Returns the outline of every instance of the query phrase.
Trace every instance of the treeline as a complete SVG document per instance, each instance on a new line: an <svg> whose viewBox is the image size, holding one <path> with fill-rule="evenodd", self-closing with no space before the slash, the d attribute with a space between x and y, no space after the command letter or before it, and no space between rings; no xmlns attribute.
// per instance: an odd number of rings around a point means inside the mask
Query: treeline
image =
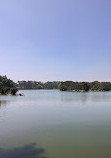
<svg viewBox="0 0 111 158"><path fill-rule="evenodd" d="M58 89L58 86L60 82L56 81L50 82L49 81L44 83L43 82L31 81L18 81L17 85L18 89Z"/></svg>
<svg viewBox="0 0 111 158"><path fill-rule="evenodd" d="M5 76L0 76L0 94L5 95L10 94L15 95L18 90L17 87L16 83L9 79Z"/></svg>
<svg viewBox="0 0 111 158"><path fill-rule="evenodd" d="M58 87L60 87L58 88L62 91L87 91L85 92L90 91L110 91L111 89L111 82L100 82L96 81L92 82L76 82L70 81L66 81L64 82L60 82Z"/></svg>
<svg viewBox="0 0 111 158"><path fill-rule="evenodd" d="M61 82L57 81L49 82L50 81L43 83L44 82L30 81L19 81L16 83L9 79L5 76L0 76L0 94L5 95L9 94L16 95L16 94L19 88L20 89L58 89L62 91L87 91L85 92L90 91L110 91L111 89L111 82L100 82L96 81L92 82L77 82L69 81Z"/></svg>

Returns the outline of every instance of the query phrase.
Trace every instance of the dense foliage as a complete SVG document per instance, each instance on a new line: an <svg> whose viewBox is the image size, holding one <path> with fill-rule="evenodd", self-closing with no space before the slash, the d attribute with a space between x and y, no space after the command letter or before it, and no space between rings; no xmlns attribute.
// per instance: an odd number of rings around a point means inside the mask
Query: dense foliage
<svg viewBox="0 0 111 158"><path fill-rule="evenodd" d="M92 82L78 82L67 81L59 83L59 86L58 86L61 91L86 91L86 92L90 90L91 91L110 91L111 89L111 82L100 82L96 81Z"/></svg>
<svg viewBox="0 0 111 158"><path fill-rule="evenodd" d="M13 95L15 95L17 91L16 85L13 81L9 79L5 76L0 76L0 94L5 95L9 94L9 93Z"/></svg>
<svg viewBox="0 0 111 158"><path fill-rule="evenodd" d="M18 84L17 85L19 89L58 89L58 86L60 82L55 81L53 82L48 82L42 83L44 82L30 81L18 81Z"/></svg>

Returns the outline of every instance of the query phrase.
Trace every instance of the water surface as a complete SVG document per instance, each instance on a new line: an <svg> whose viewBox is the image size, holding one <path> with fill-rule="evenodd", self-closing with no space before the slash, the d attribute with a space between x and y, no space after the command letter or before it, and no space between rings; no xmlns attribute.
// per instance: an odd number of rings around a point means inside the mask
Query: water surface
<svg viewBox="0 0 111 158"><path fill-rule="evenodd" d="M24 94L24 96L0 96L0 158L43 158L44 155L48 158L111 158L111 92L90 92L86 93L72 92L61 92L57 90L25 90L19 92Z"/></svg>

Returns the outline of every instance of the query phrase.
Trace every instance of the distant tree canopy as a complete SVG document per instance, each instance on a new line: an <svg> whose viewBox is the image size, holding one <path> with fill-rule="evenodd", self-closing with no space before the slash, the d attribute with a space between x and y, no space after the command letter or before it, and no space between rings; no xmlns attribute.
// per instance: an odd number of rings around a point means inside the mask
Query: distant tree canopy
<svg viewBox="0 0 111 158"><path fill-rule="evenodd" d="M17 86L19 89L58 89L58 86L60 82L55 81L51 82L47 81L49 82L42 83L44 82L30 81L18 81Z"/></svg>
<svg viewBox="0 0 111 158"><path fill-rule="evenodd" d="M49 81L44 83L43 82L31 81L18 81L17 86L18 89L60 89L62 91L84 91L86 92L90 90L91 91L107 91L111 90L111 83L109 82L100 82L96 81L92 82L75 82L71 81L59 82L58 81L50 82Z"/></svg>
<svg viewBox="0 0 111 158"><path fill-rule="evenodd" d="M76 82L70 81L66 81L64 82L60 82L58 88L62 91L85 91L86 92L90 90L91 91L110 91L111 89L111 82L100 82L96 81L92 82Z"/></svg>
<svg viewBox="0 0 111 158"><path fill-rule="evenodd" d="M11 93L9 94L15 95L17 91L18 91L16 87L16 83L15 83L11 80L9 79L5 76L0 76L0 94L5 95Z"/></svg>

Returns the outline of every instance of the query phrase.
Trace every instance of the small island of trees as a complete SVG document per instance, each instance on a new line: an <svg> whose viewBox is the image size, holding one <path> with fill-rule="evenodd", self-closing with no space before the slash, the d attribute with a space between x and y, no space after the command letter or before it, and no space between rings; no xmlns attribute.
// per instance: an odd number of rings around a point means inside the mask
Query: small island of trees
<svg viewBox="0 0 111 158"><path fill-rule="evenodd" d="M70 81L66 81L64 82L60 82L58 88L62 91L73 91L82 92L86 91L84 92L93 91L110 91L111 89L111 82L100 82L96 81L92 82L76 82Z"/></svg>

